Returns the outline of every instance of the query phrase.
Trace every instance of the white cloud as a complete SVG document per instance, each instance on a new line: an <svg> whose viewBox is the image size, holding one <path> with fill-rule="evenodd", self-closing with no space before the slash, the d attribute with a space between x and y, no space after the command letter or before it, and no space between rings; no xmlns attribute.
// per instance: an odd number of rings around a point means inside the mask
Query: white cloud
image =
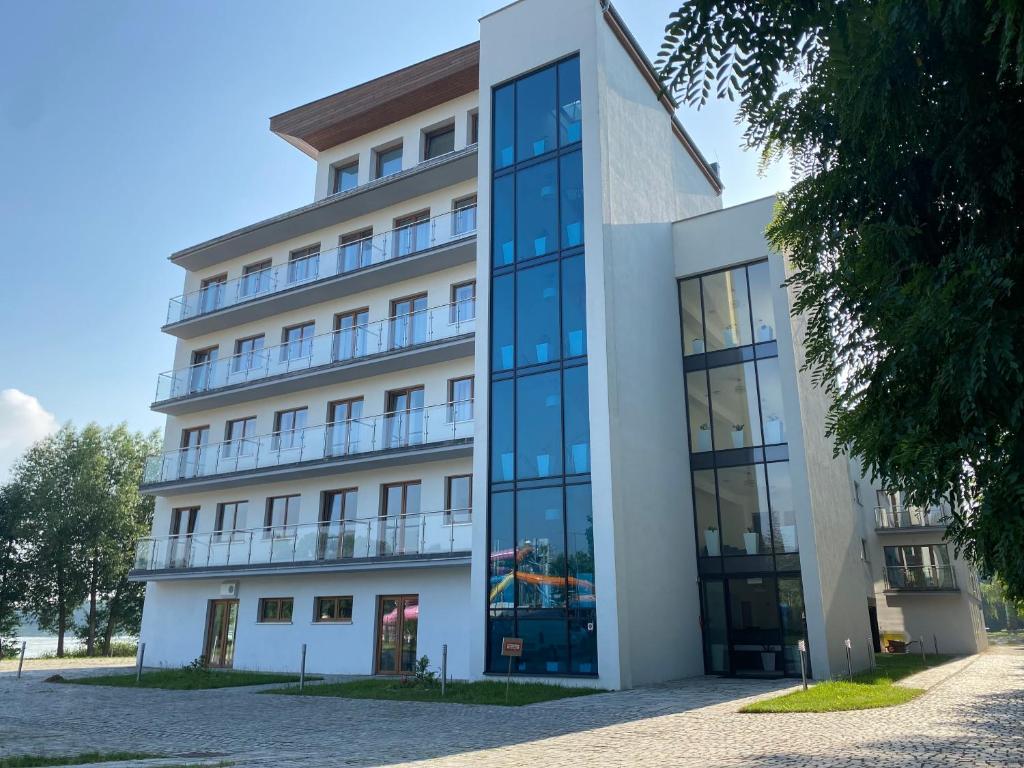
<svg viewBox="0 0 1024 768"><path fill-rule="evenodd" d="M11 466L31 444L57 430L58 424L54 415L43 408L37 399L16 389L0 390L0 481L7 480Z"/></svg>

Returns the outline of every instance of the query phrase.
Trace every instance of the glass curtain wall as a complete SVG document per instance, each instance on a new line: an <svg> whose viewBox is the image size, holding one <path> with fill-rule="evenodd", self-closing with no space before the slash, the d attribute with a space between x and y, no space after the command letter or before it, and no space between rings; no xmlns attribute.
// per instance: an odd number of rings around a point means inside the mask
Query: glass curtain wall
<svg viewBox="0 0 1024 768"><path fill-rule="evenodd" d="M574 55L493 90L491 367L488 672L506 672L509 661L500 655L502 637L515 636L524 639L524 656L513 660L512 671L523 674L597 675L593 530L591 506L589 412L585 294L584 239L579 59Z"/></svg>
<svg viewBox="0 0 1024 768"><path fill-rule="evenodd" d="M767 260L679 281L694 519L700 572L706 671L710 673L764 677L801 674L797 642L805 637L805 616L800 575L795 509L787 443L787 419L784 411Z"/></svg>

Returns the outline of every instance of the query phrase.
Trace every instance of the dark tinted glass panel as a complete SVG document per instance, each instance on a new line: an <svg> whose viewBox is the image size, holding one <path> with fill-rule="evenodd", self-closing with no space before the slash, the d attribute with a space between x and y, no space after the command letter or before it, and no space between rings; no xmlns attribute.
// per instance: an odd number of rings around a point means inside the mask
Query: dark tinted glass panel
<svg viewBox="0 0 1024 768"><path fill-rule="evenodd" d="M556 162L552 160L516 172L516 228L517 258L523 260L553 252L558 248L558 212Z"/></svg>
<svg viewBox="0 0 1024 768"><path fill-rule="evenodd" d="M561 357L560 342L558 284L558 262L553 262L518 271L516 296L517 306L517 359L520 366L552 361Z"/></svg>
<svg viewBox="0 0 1024 768"><path fill-rule="evenodd" d="M596 589L594 567L593 523L591 488L589 483L580 485L571 485L566 487L566 533L568 545L569 607L574 610L595 608Z"/></svg>
<svg viewBox="0 0 1024 768"><path fill-rule="evenodd" d="M510 481L515 478L513 381L501 381L493 383L491 393L491 475L494 482Z"/></svg>
<svg viewBox="0 0 1024 768"><path fill-rule="evenodd" d="M705 349L701 304L700 279L695 278L680 282L680 298L683 323L683 339L684 355L704 353Z"/></svg>
<svg viewBox="0 0 1024 768"><path fill-rule="evenodd" d="M564 608L566 604L566 560L565 555L562 487L521 490L517 494L516 517L516 600L519 609L539 609Z"/></svg>
<svg viewBox="0 0 1024 768"><path fill-rule="evenodd" d="M516 637L514 615L512 611L490 611L490 624L488 636L488 671L505 673L510 669L516 669L512 664L515 660L501 656L502 641L504 637Z"/></svg>
<svg viewBox="0 0 1024 768"><path fill-rule="evenodd" d="M334 192L340 192L349 190L357 186L358 178L358 164L350 164L350 165L336 169L335 184Z"/></svg>
<svg viewBox="0 0 1024 768"><path fill-rule="evenodd" d="M711 451L713 447L707 385L707 372L702 370L687 372L686 377L687 407L688 414L690 445L690 450L695 453Z"/></svg>
<svg viewBox="0 0 1024 768"><path fill-rule="evenodd" d="M584 219L583 196L582 153L575 152L560 159L561 235L561 246L566 249L583 244L583 223Z"/></svg>
<svg viewBox="0 0 1024 768"><path fill-rule="evenodd" d="M515 177L511 174L494 180L492 187L493 199L492 237L493 249L493 263L496 267L513 263L515 259L515 212L514 187Z"/></svg>
<svg viewBox="0 0 1024 768"><path fill-rule="evenodd" d="M515 88L514 84L510 84L494 91L494 112L493 116L494 128L493 165L496 170L511 165L514 161L514 137L515 131L514 120L515 116L514 111Z"/></svg>
<svg viewBox="0 0 1024 768"><path fill-rule="evenodd" d="M701 555L715 557L721 555L721 540L717 517L715 479L713 470L700 470L693 473L698 546Z"/></svg>
<svg viewBox="0 0 1024 768"><path fill-rule="evenodd" d="M584 256L580 255L562 260L562 311L563 333L563 357L574 357L587 354L585 273Z"/></svg>
<svg viewBox="0 0 1024 768"><path fill-rule="evenodd" d="M491 334L492 368L495 372L513 368L515 344L514 339L514 275L506 274L493 280L492 303L492 321Z"/></svg>
<svg viewBox="0 0 1024 768"><path fill-rule="evenodd" d="M767 464L768 490L772 513L775 542L776 553L792 553L798 551L795 505L788 461Z"/></svg>
<svg viewBox="0 0 1024 768"><path fill-rule="evenodd" d="M729 616L731 628L732 662L734 672L742 674L767 675L782 674L780 622L774 576L754 577L729 579Z"/></svg>
<svg viewBox="0 0 1024 768"><path fill-rule="evenodd" d="M543 154L554 149L556 145L556 122L555 118L556 86L556 71L553 66L516 81L517 159L520 161Z"/></svg>
<svg viewBox="0 0 1024 768"><path fill-rule="evenodd" d="M402 170L402 155L403 151L401 146L380 152L377 157L378 163L377 162L378 177L382 178L397 173Z"/></svg>
<svg viewBox="0 0 1024 768"><path fill-rule="evenodd" d="M782 641L785 672L792 675L800 674L800 656L797 643L802 639L806 639L805 610L800 576L782 577L778 578L779 608L782 624Z"/></svg>
<svg viewBox="0 0 1024 768"><path fill-rule="evenodd" d="M590 609L572 615L569 624L569 628L571 652L571 672L578 674L597 674L597 649L596 610Z"/></svg>
<svg viewBox="0 0 1024 768"><path fill-rule="evenodd" d="M565 369L563 376L564 388L564 412L565 434L564 438L565 450L565 474L590 473L590 442L589 423L588 370L587 366L579 366Z"/></svg>
<svg viewBox="0 0 1024 768"><path fill-rule="evenodd" d="M552 619L520 619L518 623L518 632L524 643L523 655L519 660L517 667L519 672L556 674L568 672L568 649L567 620L563 617Z"/></svg>
<svg viewBox="0 0 1024 768"><path fill-rule="evenodd" d="M516 471L518 479L545 477L562 474L561 405L560 373L555 371L522 377L516 380L517 390L516 417L517 453Z"/></svg>
<svg viewBox="0 0 1024 768"><path fill-rule="evenodd" d="M454 151L454 137L455 135L454 126L445 129L436 131L427 135L425 141L425 159L429 159Z"/></svg>
<svg viewBox="0 0 1024 768"><path fill-rule="evenodd" d="M581 140L581 124L582 116L579 59L575 57L561 63L558 68L558 104L559 140L562 145L570 144Z"/></svg>
<svg viewBox="0 0 1024 768"><path fill-rule="evenodd" d="M515 546L513 530L514 518L513 493L492 494L490 530L489 605L491 609L514 608L514 595L513 572L515 560Z"/></svg>
<svg viewBox="0 0 1024 768"><path fill-rule="evenodd" d="M703 612L704 637L707 665L708 671L712 673L728 673L728 637L726 619L726 610L724 588L724 583L720 581L708 581L703 584Z"/></svg>

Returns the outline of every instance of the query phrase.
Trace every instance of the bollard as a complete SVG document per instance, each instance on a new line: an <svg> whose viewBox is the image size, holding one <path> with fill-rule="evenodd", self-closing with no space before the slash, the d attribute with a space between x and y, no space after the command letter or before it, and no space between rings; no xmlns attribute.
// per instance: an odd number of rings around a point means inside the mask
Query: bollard
<svg viewBox="0 0 1024 768"><path fill-rule="evenodd" d="M307 646L305 642L301 646L300 676L299 683L300 691L304 690L305 676L306 660Z"/></svg>
<svg viewBox="0 0 1024 768"><path fill-rule="evenodd" d="M447 669L447 655L448 651L447 644L443 644L442 649L441 676L441 696L444 697L446 691Z"/></svg>
<svg viewBox="0 0 1024 768"><path fill-rule="evenodd" d="M26 650L27 642L23 641L21 646L19 662L17 678L20 679L22 675L22 671Z"/></svg>
<svg viewBox="0 0 1024 768"><path fill-rule="evenodd" d="M846 656L848 667L848 675L850 680L853 680L852 663L851 653L852 649L852 643L850 638L847 638L844 642Z"/></svg>
<svg viewBox="0 0 1024 768"><path fill-rule="evenodd" d="M869 636L867 640L869 667L872 672L875 668L875 656L874 643L873 638Z"/></svg>
<svg viewBox="0 0 1024 768"><path fill-rule="evenodd" d="M800 657L801 673L803 690L807 690L806 666L805 662L806 646L806 641L802 639L798 641L798 649Z"/></svg>
<svg viewBox="0 0 1024 768"><path fill-rule="evenodd" d="M939 651L937 639L937 635L933 634L933 636L934 652L936 656L939 655Z"/></svg>
<svg viewBox="0 0 1024 768"><path fill-rule="evenodd" d="M146 645L143 641L139 646L137 657L136 670L136 683L141 682L142 671Z"/></svg>
<svg viewBox="0 0 1024 768"><path fill-rule="evenodd" d="M927 665L926 659L926 655L923 635L919 637L919 641L921 649L921 656L923 664Z"/></svg>

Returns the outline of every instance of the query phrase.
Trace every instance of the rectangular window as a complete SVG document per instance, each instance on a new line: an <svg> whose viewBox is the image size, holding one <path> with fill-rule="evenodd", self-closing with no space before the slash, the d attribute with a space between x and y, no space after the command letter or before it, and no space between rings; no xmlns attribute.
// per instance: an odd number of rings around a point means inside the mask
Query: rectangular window
<svg viewBox="0 0 1024 768"><path fill-rule="evenodd" d="M418 252L430 246L430 210L426 209L412 214L394 219L394 228L392 249L393 257L398 258Z"/></svg>
<svg viewBox="0 0 1024 768"><path fill-rule="evenodd" d="M265 538L285 538L293 535L293 526L298 524L301 496L296 494L288 496L271 497L267 499L264 525L265 529Z"/></svg>
<svg viewBox="0 0 1024 768"><path fill-rule="evenodd" d="M200 295L200 313L211 312L220 308L223 304L227 279L227 274L221 274L217 276L205 279L201 282Z"/></svg>
<svg viewBox="0 0 1024 768"><path fill-rule="evenodd" d="M358 358L367 355L371 350L375 352L379 351L379 339L375 339L374 347L369 347L369 311L367 307L336 314L334 324L334 359L340 361Z"/></svg>
<svg viewBox="0 0 1024 768"><path fill-rule="evenodd" d="M474 145L478 143L479 131L479 115L478 111L474 111L470 113L469 112L468 121L469 119L467 136L469 145Z"/></svg>
<svg viewBox="0 0 1024 768"><path fill-rule="evenodd" d="M402 171L402 166L403 148L401 142L400 144L384 149L375 151L375 178L383 178Z"/></svg>
<svg viewBox="0 0 1024 768"><path fill-rule="evenodd" d="M234 355L232 359L232 373L264 369L269 361L263 353L265 342L265 336L262 334L255 336L236 340L234 347Z"/></svg>
<svg viewBox="0 0 1024 768"><path fill-rule="evenodd" d="M358 519L358 488L345 489L326 491L321 496L320 522L318 541L318 559L335 559L348 558L354 555L357 538L364 544L368 532L352 524L346 525L346 521Z"/></svg>
<svg viewBox="0 0 1024 768"><path fill-rule="evenodd" d="M316 279L318 272L320 243L292 251L289 255L288 276L288 282L291 284L304 282Z"/></svg>
<svg viewBox="0 0 1024 768"><path fill-rule="evenodd" d="M258 623L289 623L292 621L293 609L293 598L287 597L285 598L260 598L259 602L258 617Z"/></svg>
<svg viewBox="0 0 1024 768"><path fill-rule="evenodd" d="M304 439L304 431L307 424L308 408L304 407L280 411L275 413L273 442L274 450L280 450L299 449L303 447Z"/></svg>
<svg viewBox="0 0 1024 768"><path fill-rule="evenodd" d="M182 429L180 449L178 456L178 477L182 479L200 476L207 474L208 452L205 446L209 443L209 426Z"/></svg>
<svg viewBox="0 0 1024 768"><path fill-rule="evenodd" d="M315 606L314 623L351 623L353 600L352 596L329 596L327 597L315 597L314 602Z"/></svg>
<svg viewBox="0 0 1024 768"><path fill-rule="evenodd" d="M231 420L226 423L224 441L221 454L226 458L235 458L254 455L257 447L256 438L256 416Z"/></svg>
<svg viewBox="0 0 1024 768"><path fill-rule="evenodd" d="M397 390L389 391L386 396L387 410L384 419L384 440L386 448L396 448L422 444L424 437L424 389L421 385Z"/></svg>
<svg viewBox="0 0 1024 768"><path fill-rule="evenodd" d="M456 237L475 232L477 225L477 195L470 195L453 201L452 210L452 236Z"/></svg>
<svg viewBox="0 0 1024 768"><path fill-rule="evenodd" d="M470 376L448 380L449 422L458 422L471 420L473 416L474 383L474 377Z"/></svg>
<svg viewBox="0 0 1024 768"><path fill-rule="evenodd" d="M930 591L935 590L957 590L957 583L946 544L925 546L916 545L900 546L887 546L883 548L885 567L885 585L888 590Z"/></svg>
<svg viewBox="0 0 1024 768"><path fill-rule="evenodd" d="M428 330L427 294L426 293L391 301L391 310L390 349L396 349L424 343L428 340Z"/></svg>
<svg viewBox="0 0 1024 768"><path fill-rule="evenodd" d="M259 262L244 266L242 272L242 280L239 287L241 297L250 297L262 294L270 290L272 283L272 261L268 259Z"/></svg>
<svg viewBox="0 0 1024 768"><path fill-rule="evenodd" d="M373 231L371 227L342 235L339 239L339 255L341 272L345 273L368 266L373 262Z"/></svg>
<svg viewBox="0 0 1024 768"><path fill-rule="evenodd" d="M370 443L370 436L365 434L367 431L372 432L372 426L363 422L363 397L334 401L328 404L328 451L330 456L342 456L362 450Z"/></svg>
<svg viewBox="0 0 1024 768"><path fill-rule="evenodd" d="M381 539L378 544L378 555L414 554L420 551L421 537L420 503L421 497L421 484L419 480L381 485L380 532Z"/></svg>
<svg viewBox="0 0 1024 768"><path fill-rule="evenodd" d="M334 168L333 191L334 194L347 191L356 187L358 183L358 161L338 166Z"/></svg>
<svg viewBox="0 0 1024 768"><path fill-rule="evenodd" d="M283 330L280 357L280 362L288 362L308 358L312 355L313 339L315 331L315 323L312 321L288 327Z"/></svg>
<svg viewBox="0 0 1024 768"><path fill-rule="evenodd" d="M193 351L191 358L191 365L189 370L188 387L188 392L193 393L205 391L218 385L216 374L219 347L211 347Z"/></svg>
<svg viewBox="0 0 1024 768"><path fill-rule="evenodd" d="M237 501L218 504L215 521L214 532L214 541L220 541L230 537L233 541L242 538L238 532L245 530L247 523L247 501Z"/></svg>
<svg viewBox="0 0 1024 768"><path fill-rule="evenodd" d="M447 523L467 523L471 521L472 503L472 475L458 475L445 477L445 506Z"/></svg>
<svg viewBox="0 0 1024 768"><path fill-rule="evenodd" d="M473 280L452 285L451 290L450 323L455 324L467 322L475 319L476 282Z"/></svg>
<svg viewBox="0 0 1024 768"><path fill-rule="evenodd" d="M428 160L454 151L455 133L455 129L453 124L448 125L431 131L424 134L424 160Z"/></svg>

